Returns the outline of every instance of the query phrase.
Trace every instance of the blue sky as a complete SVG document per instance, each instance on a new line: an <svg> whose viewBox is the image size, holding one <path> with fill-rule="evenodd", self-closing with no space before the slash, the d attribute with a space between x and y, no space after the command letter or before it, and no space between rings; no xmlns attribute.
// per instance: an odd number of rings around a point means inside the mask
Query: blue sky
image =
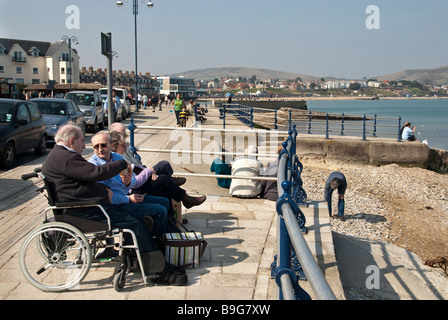
<svg viewBox="0 0 448 320"><path fill-rule="evenodd" d="M306 74L321 77L358 78L371 77L408 69L434 68L448 65L448 0L411 0L256 0L153 0L154 7L150 9L139 2L138 27L138 71L159 75L175 73L203 68L226 67L245 67L262 68ZM106 68L106 58L100 54L100 32L112 32L113 49L120 55L113 62L113 69L134 70L134 18L132 12L132 0L119 8L114 0L0 0L0 37L54 42L59 40L63 35L76 36L80 43L74 47L79 51L81 67ZM67 29L66 20L70 17L65 8L75 4L79 9L79 29ZM365 24L371 14L365 12L370 4L379 8L379 29L368 29Z"/></svg>

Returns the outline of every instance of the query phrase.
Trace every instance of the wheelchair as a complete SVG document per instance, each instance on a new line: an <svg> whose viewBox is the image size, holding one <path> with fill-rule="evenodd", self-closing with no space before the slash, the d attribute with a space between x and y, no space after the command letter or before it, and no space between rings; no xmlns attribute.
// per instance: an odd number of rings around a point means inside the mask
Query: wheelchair
<svg viewBox="0 0 448 320"><path fill-rule="evenodd" d="M35 287L48 292L60 292L69 290L80 285L87 275L93 263L103 264L114 263L115 267L113 277L113 284L116 291L120 291L125 287L126 275L134 266L133 251L135 254L144 284L147 285L149 280L156 275L147 275L146 277L135 233L129 229L114 228L106 211L99 203L99 198L86 201L55 203L50 186L45 176L41 173L40 168L36 168L32 173L22 175L21 179L40 178L44 181L44 186L38 189L39 194L46 191L46 196L50 206L44 209L44 221L26 236L20 248L19 257L20 269L26 279ZM105 216L107 223L84 219L61 214L62 209L98 207ZM112 247L118 248L118 256L110 259L99 259L95 258L99 250L107 248ZM132 238L133 244L125 244L124 236L127 232ZM113 244L107 244L106 239L114 239Z"/></svg>

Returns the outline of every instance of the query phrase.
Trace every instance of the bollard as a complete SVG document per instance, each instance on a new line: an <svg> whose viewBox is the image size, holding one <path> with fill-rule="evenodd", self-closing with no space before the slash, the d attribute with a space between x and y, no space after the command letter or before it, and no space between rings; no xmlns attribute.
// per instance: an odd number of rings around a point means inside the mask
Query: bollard
<svg viewBox="0 0 448 320"><path fill-rule="evenodd" d="M342 113L341 128L341 135L344 135L344 113Z"/></svg>
<svg viewBox="0 0 448 320"><path fill-rule="evenodd" d="M366 139L366 117L364 113L363 120L363 136L362 140L365 141Z"/></svg>

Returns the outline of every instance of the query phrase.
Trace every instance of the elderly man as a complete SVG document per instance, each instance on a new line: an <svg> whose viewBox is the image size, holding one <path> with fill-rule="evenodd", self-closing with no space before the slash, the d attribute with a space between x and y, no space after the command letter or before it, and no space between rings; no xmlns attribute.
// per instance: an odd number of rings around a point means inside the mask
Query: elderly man
<svg viewBox="0 0 448 320"><path fill-rule="evenodd" d="M81 154L85 146L83 132L75 125L65 125L59 129L55 137L56 144L48 156L42 167L42 172L46 177L55 198L55 202L70 202L94 198L101 198L101 204L109 206L114 194L104 185L97 182L109 179L117 175L123 170L129 169L128 163L123 159L97 166L84 159ZM145 224L125 212L117 210L118 208L108 207L107 212L113 225L119 228L132 229L135 233L145 268L148 273L155 273L162 272L165 267L164 259L159 259L161 254L151 239ZM82 208L66 209L64 213L73 216L97 221L106 222L106 218L96 206L91 208Z"/></svg>
<svg viewBox="0 0 448 320"><path fill-rule="evenodd" d="M169 206L168 198L136 194L130 194L130 190L133 186L131 178L133 176L126 177L127 173L118 174L101 182L113 191L112 203L111 207L124 212L143 222L147 221L144 216L151 216L154 220L155 228L154 235L160 237L166 232L167 224L167 214ZM112 147L110 135L105 132L99 132L93 136L91 140L94 150L94 155L88 160L93 164L98 166L117 161L122 161L123 157L119 154L112 151ZM125 185L122 180L122 176L128 184L129 185Z"/></svg>

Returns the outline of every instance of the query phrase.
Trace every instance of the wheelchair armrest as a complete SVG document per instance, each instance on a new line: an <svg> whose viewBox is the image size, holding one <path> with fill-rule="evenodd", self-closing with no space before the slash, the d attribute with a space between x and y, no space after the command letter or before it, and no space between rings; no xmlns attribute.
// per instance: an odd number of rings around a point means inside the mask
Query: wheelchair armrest
<svg viewBox="0 0 448 320"><path fill-rule="evenodd" d="M55 203L55 206L58 207L73 207L88 206L92 206L99 205L102 199L103 198L91 198L87 199L81 199L78 201L63 202L59 202Z"/></svg>

